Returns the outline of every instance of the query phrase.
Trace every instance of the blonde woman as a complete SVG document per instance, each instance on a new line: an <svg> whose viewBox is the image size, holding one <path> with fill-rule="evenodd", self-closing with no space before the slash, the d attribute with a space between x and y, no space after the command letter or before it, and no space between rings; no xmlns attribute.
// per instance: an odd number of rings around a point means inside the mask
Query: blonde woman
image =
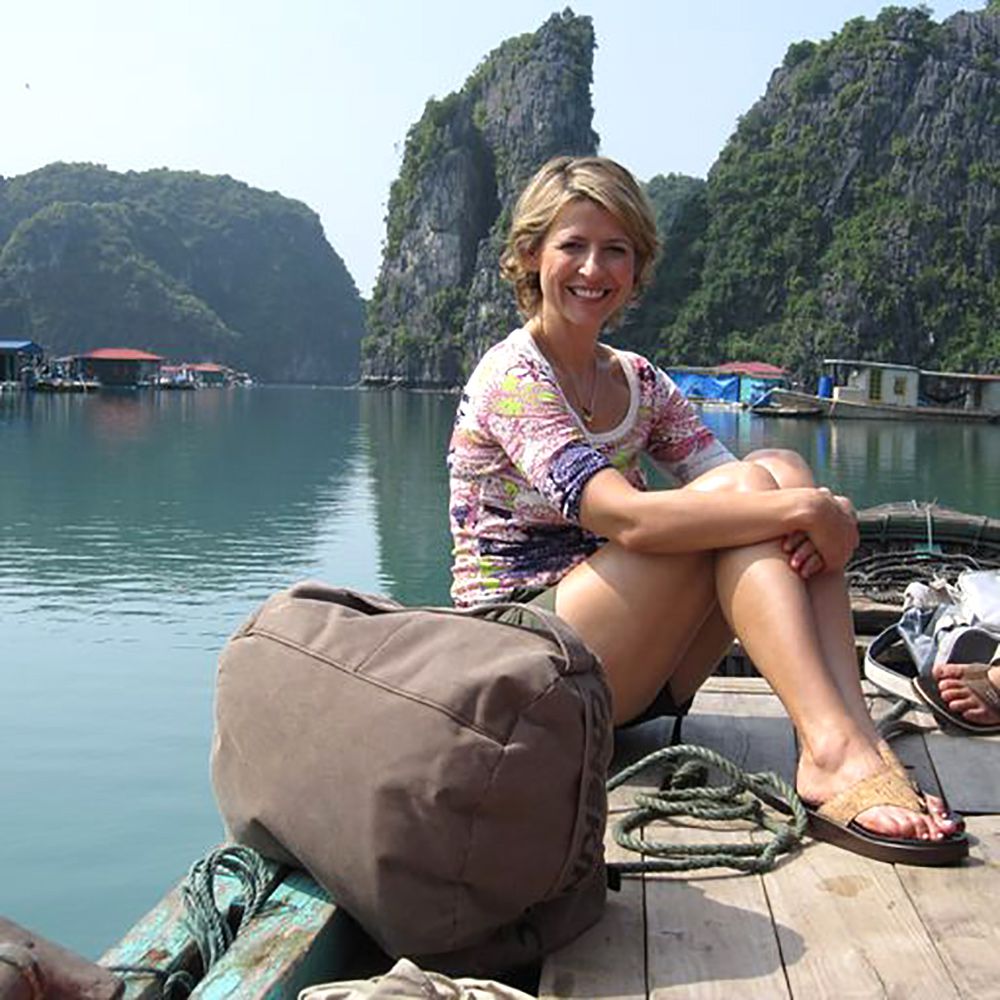
<svg viewBox="0 0 1000 1000"><path fill-rule="evenodd" d="M681 713L736 635L786 707L801 742L796 788L809 806L814 834L875 858L919 864L953 864L968 852L959 820L915 790L873 726L861 694L844 569L858 539L855 513L848 499L816 486L807 464L793 452L765 449L738 460L717 440L665 374L639 355L602 345L600 338L648 283L658 248L654 217L640 186L626 169L608 159L559 157L542 166L517 201L500 270L512 284L525 324L484 355L463 392L449 452L450 517L454 543L453 598L458 606L497 600L529 600L547 607L569 623L601 658L612 691L615 722L622 725L650 711ZM680 488L648 491L638 460L643 453L678 482Z"/></svg>

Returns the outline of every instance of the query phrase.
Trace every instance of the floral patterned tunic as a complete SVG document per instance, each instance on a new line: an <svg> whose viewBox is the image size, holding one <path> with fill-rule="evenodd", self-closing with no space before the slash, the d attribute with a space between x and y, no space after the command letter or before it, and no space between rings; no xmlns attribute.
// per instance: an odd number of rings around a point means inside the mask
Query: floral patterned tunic
<svg viewBox="0 0 1000 1000"><path fill-rule="evenodd" d="M682 485L734 457L702 423L693 407L665 374L640 355L620 350L615 352L629 385L630 404L619 426L601 433L589 432L567 402L552 369L526 328L517 330L486 353L471 376L461 397L448 455L450 482L450 522L454 545L452 598L458 606L507 599L515 588L552 586L605 541L578 524L580 497L589 478L606 467L616 468L637 489L647 488L639 457L645 452L657 466Z"/></svg>

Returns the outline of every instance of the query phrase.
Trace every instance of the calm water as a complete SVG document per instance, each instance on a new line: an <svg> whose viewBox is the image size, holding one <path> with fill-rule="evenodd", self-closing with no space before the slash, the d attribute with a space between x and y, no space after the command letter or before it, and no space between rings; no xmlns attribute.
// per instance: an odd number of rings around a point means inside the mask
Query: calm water
<svg viewBox="0 0 1000 1000"><path fill-rule="evenodd" d="M207 774L214 663L225 638L265 595L305 576L390 594L405 602L447 602L448 550L443 456L455 403L449 396L277 388L60 397L0 395L0 913L93 957L105 949L221 836ZM752 418L747 414L709 411L705 417L737 454L773 442L795 447L810 459L823 481L864 505L914 497L1000 517L1000 433L996 428L929 424L819 423Z"/></svg>

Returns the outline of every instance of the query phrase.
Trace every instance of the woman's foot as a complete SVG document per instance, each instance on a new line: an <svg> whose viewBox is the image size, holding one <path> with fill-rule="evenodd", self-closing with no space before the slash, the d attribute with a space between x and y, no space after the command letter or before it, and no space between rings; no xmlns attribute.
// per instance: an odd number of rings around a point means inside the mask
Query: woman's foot
<svg viewBox="0 0 1000 1000"><path fill-rule="evenodd" d="M964 830L965 826L964 821L960 816L951 812L940 797L923 792L907 768L897 756L886 739L880 739L877 745L877 750L883 762L895 773L908 782L911 786L923 799L929 813L937 820L947 821L952 820L955 824L958 831Z"/></svg>
<svg viewBox="0 0 1000 1000"><path fill-rule="evenodd" d="M945 663L934 666L933 673L940 696L950 711L962 716L967 722L977 725L990 726L1000 725L1000 665L993 665L970 663Z"/></svg>
<svg viewBox="0 0 1000 1000"><path fill-rule="evenodd" d="M857 736L852 739L836 735L812 741L803 751L798 767L796 786L802 799L813 805L822 805L869 777L883 771L895 771L895 767L884 759L878 747ZM853 819L859 826L872 833L896 839L939 841L960 832L961 821L947 812L939 798L932 801L922 797L926 812L894 805L875 805L857 814Z"/></svg>

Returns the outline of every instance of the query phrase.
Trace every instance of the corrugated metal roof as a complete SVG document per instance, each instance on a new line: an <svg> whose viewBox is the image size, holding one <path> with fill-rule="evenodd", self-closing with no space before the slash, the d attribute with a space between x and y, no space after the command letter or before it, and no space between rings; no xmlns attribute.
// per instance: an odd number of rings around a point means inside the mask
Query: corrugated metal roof
<svg viewBox="0 0 1000 1000"><path fill-rule="evenodd" d="M141 361L164 361L162 357L145 351L129 348L99 348L78 356L84 358L94 360Z"/></svg>

